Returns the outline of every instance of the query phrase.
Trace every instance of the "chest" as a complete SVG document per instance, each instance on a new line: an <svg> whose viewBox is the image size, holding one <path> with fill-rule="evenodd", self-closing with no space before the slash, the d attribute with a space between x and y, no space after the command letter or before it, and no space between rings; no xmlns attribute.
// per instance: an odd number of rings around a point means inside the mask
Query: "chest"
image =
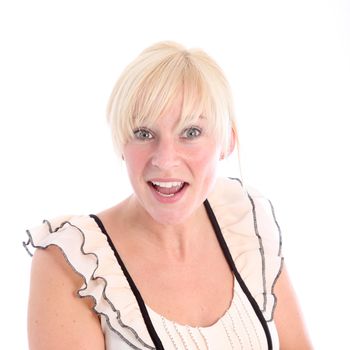
<svg viewBox="0 0 350 350"><path fill-rule="evenodd" d="M132 259L133 254L128 254L124 259L129 272L142 296L145 304L157 313L180 324L184 324L192 326L208 326L216 322L230 306L233 296L233 290L234 280L233 275L220 248L214 245L193 260L186 262L175 263L160 257L154 261L142 257L138 253L138 259Z"/></svg>

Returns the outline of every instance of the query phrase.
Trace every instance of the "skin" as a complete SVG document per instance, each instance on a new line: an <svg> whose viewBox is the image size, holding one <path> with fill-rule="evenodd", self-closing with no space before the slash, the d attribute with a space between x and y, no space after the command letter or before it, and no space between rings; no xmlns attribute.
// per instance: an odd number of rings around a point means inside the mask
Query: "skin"
<svg viewBox="0 0 350 350"><path fill-rule="evenodd" d="M28 310L28 328L29 350L41 350L48 349L52 350L67 349L96 350L104 350L104 339L98 318L91 308L93 304L91 300L77 298L76 291L82 286L82 280L71 268L64 259L62 253L55 247L50 247L44 250L37 250L34 255L32 263L31 283Z"/></svg>
<svg viewBox="0 0 350 350"><path fill-rule="evenodd" d="M288 274L286 267L284 265L282 272L277 281L274 291L277 298L277 303L274 315L274 319L278 333L280 342L280 349L287 350L292 350L296 349L305 350L313 349L310 338L307 333L301 310L298 303L297 297Z"/></svg>
<svg viewBox="0 0 350 350"><path fill-rule="evenodd" d="M208 129L206 119L201 117L195 125L186 126L178 133L177 126L181 110L181 96L174 104L152 127L142 126L124 147L123 154L134 191L133 195L118 205L98 214L104 224L143 297L147 305L160 314L178 323L194 326L209 326L216 322L224 313L232 302L234 279L220 248L202 204L214 184L221 151L219 143ZM57 248L51 247L45 250L37 250L33 258L29 307L29 342L31 350L52 349L72 349L101 350L105 348L103 335L98 317L91 309L93 302L88 299L78 299L75 293L82 283L82 279L73 272ZM274 288L278 301L275 313L275 320L282 350L304 350L312 348L307 336L297 301L285 267ZM189 183L180 201L171 204L159 202L154 196L147 181L154 179L175 179Z"/></svg>
<svg viewBox="0 0 350 350"><path fill-rule="evenodd" d="M214 185L221 149L220 145L210 131L206 117L201 118L193 125L185 125L181 131L177 132L178 121L180 117L182 101L181 95L169 110L160 118L154 126L141 125L135 136L124 147L123 154L131 183L135 194L133 198L135 203L132 209L136 211L141 215L144 226L153 228L149 231L158 231L157 236L161 236L160 232L164 232L164 229L172 231L177 230L182 237L187 237L191 226L186 222L195 221L196 216L208 194ZM170 205L159 203L150 192L150 188L147 182L152 179L176 179L190 184L181 200Z"/></svg>

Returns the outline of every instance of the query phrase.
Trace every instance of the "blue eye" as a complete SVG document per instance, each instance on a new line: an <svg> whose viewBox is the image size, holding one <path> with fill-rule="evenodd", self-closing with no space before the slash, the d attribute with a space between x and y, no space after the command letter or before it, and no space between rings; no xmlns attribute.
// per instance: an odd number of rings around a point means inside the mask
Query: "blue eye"
<svg viewBox="0 0 350 350"><path fill-rule="evenodd" d="M134 129L134 134L136 138L136 139L141 140L149 140L153 138L153 136L149 130L143 128L139 128L135 130Z"/></svg>
<svg viewBox="0 0 350 350"><path fill-rule="evenodd" d="M192 139L196 138L200 136L202 131L199 128L195 127L191 127L189 128L184 130L182 138L183 137L184 137L188 139Z"/></svg>

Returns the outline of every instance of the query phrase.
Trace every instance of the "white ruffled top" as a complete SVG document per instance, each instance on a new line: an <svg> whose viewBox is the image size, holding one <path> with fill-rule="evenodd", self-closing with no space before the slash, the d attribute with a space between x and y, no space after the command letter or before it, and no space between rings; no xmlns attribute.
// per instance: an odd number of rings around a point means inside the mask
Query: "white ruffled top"
<svg viewBox="0 0 350 350"><path fill-rule="evenodd" d="M218 224L219 233L233 260L235 281L233 299L228 310L216 323L208 327L192 327L178 324L167 319L145 306L152 324L162 344L164 349L270 349L278 349L278 338L273 320L273 314L276 303L273 288L282 268L281 241L280 229L271 202L254 189L242 186L240 180L219 178L206 204L215 217L209 217L213 225ZM157 349L147 327L138 302L105 234L94 218L88 215L78 216L69 215L46 221L41 225L27 232L29 239L24 244L29 252L29 246L36 248L45 248L51 245L59 247L68 262L75 272L83 277L84 283L77 292L79 297L91 296L95 302L94 310L100 317L105 339L107 350L146 349Z"/></svg>

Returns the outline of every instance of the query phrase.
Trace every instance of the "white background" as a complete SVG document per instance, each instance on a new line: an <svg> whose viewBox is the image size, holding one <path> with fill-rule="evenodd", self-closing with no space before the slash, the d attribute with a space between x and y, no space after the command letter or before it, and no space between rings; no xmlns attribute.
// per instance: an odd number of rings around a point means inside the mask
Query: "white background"
<svg viewBox="0 0 350 350"><path fill-rule="evenodd" d="M125 65L147 46L159 40L174 40L189 46L202 47L217 60L226 73L232 85L242 149L242 169L244 180L261 191L272 200L283 235L284 253L316 349L350 349L348 332L349 318L349 200L350 36L350 3L338 0L250 1L68 1L13 1L1 1L0 10L1 59L0 72L0 118L2 246L1 257L1 349L26 349L26 307L29 281L30 259L21 245L26 229L39 224L42 219L71 213L80 214L95 213L116 203L130 192L123 166L114 155L105 116L105 107L114 82ZM234 154L221 171L224 175L239 176Z"/></svg>

